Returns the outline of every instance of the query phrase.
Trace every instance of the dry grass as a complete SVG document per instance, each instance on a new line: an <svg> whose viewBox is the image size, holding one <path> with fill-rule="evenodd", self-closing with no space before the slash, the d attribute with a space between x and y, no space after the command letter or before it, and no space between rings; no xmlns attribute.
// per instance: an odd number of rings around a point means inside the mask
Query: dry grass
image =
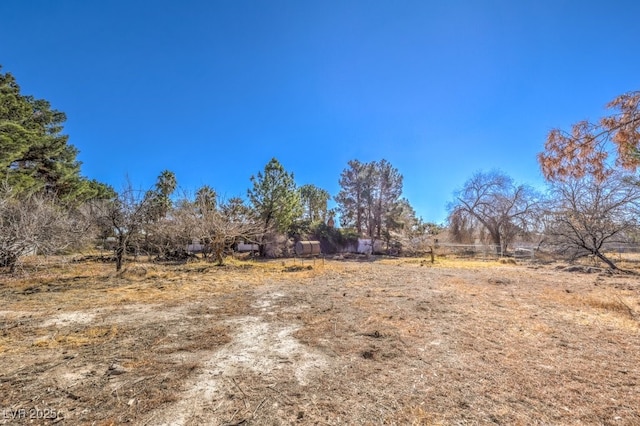
<svg viewBox="0 0 640 426"><path fill-rule="evenodd" d="M156 424L166 422L189 424L596 424L632 425L640 423L640 286L633 276L562 272L553 265L514 264L437 258L433 265L428 259L387 259L352 261L231 261L221 268L202 261L183 265L129 264L123 273L115 274L112 265L93 261L37 263L31 270L27 262L22 276L2 276L0 320L0 409L52 408L64 414L62 424Z"/></svg>

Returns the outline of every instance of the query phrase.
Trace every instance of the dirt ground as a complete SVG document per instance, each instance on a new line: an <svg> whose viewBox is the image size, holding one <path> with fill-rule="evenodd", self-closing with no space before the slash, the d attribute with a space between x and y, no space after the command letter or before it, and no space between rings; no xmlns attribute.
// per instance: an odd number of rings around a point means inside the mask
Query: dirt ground
<svg viewBox="0 0 640 426"><path fill-rule="evenodd" d="M237 262L220 268L204 262L181 265L129 264L125 273L115 274L112 265L87 260L39 267L16 277L0 275L0 424L272 425L289 424L585 424L640 425L640 280L637 276L613 275L588 267L563 269L563 265L526 263L515 265L486 262L438 260L434 265L422 259L378 259L372 262L363 260Z"/></svg>

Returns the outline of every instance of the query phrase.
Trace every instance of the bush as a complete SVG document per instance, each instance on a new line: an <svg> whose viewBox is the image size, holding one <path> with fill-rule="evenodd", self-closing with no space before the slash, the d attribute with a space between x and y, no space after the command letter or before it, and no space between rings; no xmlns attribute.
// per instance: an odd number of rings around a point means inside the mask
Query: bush
<svg viewBox="0 0 640 426"><path fill-rule="evenodd" d="M358 236L354 230L348 229L338 229L329 226L323 223L320 223L313 226L310 238L320 242L322 252L326 254L332 254L344 252L350 245L355 245L357 248Z"/></svg>

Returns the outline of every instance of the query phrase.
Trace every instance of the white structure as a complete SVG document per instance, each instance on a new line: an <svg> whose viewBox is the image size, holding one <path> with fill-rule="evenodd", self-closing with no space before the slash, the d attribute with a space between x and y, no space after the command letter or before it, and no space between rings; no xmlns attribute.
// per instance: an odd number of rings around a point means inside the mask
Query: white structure
<svg viewBox="0 0 640 426"><path fill-rule="evenodd" d="M193 239L191 243L192 244L187 244L186 248L187 252L192 253L198 253L202 252L204 248L199 239Z"/></svg>
<svg viewBox="0 0 640 426"><path fill-rule="evenodd" d="M371 254L375 252L382 252L384 249L383 241L379 240L375 240L372 245L372 239L363 239L359 238L358 243L357 252L361 254Z"/></svg>
<svg viewBox="0 0 640 426"><path fill-rule="evenodd" d="M238 243L237 247L237 251L240 252L251 252L258 251L259 249L259 245L257 244L242 243Z"/></svg>

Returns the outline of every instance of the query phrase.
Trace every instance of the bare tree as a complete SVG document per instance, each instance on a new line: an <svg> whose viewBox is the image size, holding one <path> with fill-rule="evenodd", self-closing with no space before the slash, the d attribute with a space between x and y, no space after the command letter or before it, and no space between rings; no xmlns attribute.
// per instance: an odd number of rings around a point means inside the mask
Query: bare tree
<svg viewBox="0 0 640 426"><path fill-rule="evenodd" d="M448 228L453 239L458 243L469 244L473 243L476 235L476 229L478 226L477 220L472 216L468 214L462 209L453 209L450 213L448 219Z"/></svg>
<svg viewBox="0 0 640 426"><path fill-rule="evenodd" d="M613 270L618 269L614 262L605 254L607 247L614 243L626 242L630 236L638 227L638 207L640 203L640 184L631 176L617 172L609 175L602 180L592 176L579 179L568 179L553 184L550 217L546 233L550 239L550 243L574 259L585 256L593 256L603 261Z"/></svg>
<svg viewBox="0 0 640 426"><path fill-rule="evenodd" d="M189 256L185 247L192 241L191 232L188 226L188 223L181 219L179 215L180 209L177 207L172 209L171 214L167 216L145 223L143 236L144 240L143 246L144 250L150 255L155 255L157 259L174 260L186 260Z"/></svg>
<svg viewBox="0 0 640 426"><path fill-rule="evenodd" d="M237 198L233 198L227 202L219 202L219 209L203 218L203 228L208 231L208 239L210 243L217 262L221 265L223 264L225 251L241 241L256 243L260 240L261 230L262 229L257 218L251 209L244 205L241 199Z"/></svg>
<svg viewBox="0 0 640 426"><path fill-rule="evenodd" d="M195 200L186 198L178 202L177 207L173 214L176 229L182 230L183 236L190 240L199 240L204 246L204 254L211 253L219 265L224 264L224 256L237 243L241 241L257 242L261 233L262 225L251 209L245 205L240 198L232 198L228 201L218 200L213 200L209 197L196 196ZM202 191L197 192L201 195Z"/></svg>
<svg viewBox="0 0 640 426"><path fill-rule="evenodd" d="M479 172L466 182L463 188L456 193L456 199L449 205L449 221L455 237L459 238L469 233L471 227L480 228L481 233L486 231L492 243L497 246L496 251L505 253L509 245L517 235L526 232L539 204L540 195L532 188L526 185L516 185L510 177L498 171L494 171L487 173ZM461 234L455 234L457 229Z"/></svg>
<svg viewBox="0 0 640 426"><path fill-rule="evenodd" d="M0 192L0 266L8 268L10 272L14 272L19 261L23 256L31 254L46 254L59 252L69 247L80 240L88 231L88 223L79 211L72 212L61 205L51 196L41 194L23 195L16 195L10 188L3 188Z"/></svg>
<svg viewBox="0 0 640 426"><path fill-rule="evenodd" d="M96 223L107 235L114 234L116 238L115 249L115 256L116 270L121 271L125 255L128 249L137 243L144 235L143 226L147 219L150 198L144 196L143 191L134 189L129 181L124 188L112 200L97 200L91 203L93 217Z"/></svg>

